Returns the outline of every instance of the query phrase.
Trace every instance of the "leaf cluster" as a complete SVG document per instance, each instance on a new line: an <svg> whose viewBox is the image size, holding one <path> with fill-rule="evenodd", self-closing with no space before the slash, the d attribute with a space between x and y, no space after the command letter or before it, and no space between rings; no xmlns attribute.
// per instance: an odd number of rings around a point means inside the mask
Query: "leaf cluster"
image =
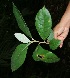
<svg viewBox="0 0 70 78"><path fill-rule="evenodd" d="M22 15L15 5L14 4L13 2L13 12L19 27L23 32L25 34L17 33L14 34L17 39L23 43L23 44L18 45L12 55L11 60L11 67L12 71L14 71L18 69L24 62L26 57L28 47L31 43L38 42L39 43L35 50L36 51L34 51L32 56L35 61L42 61L46 63L52 63L57 62L61 59L59 58L55 55L55 54L50 51L43 49L40 45L41 43L45 44L49 44L50 49L54 50L57 49L57 48L60 44L60 40L56 40L54 37L53 30L51 29L52 25L52 21L51 16L49 12L46 8L45 6L41 9L39 11L36 16L35 21L35 25L38 32L40 36L43 40L43 42L37 41L34 39L33 39L28 27L27 26L24 20ZM29 37L33 40L30 40L26 37Z"/></svg>

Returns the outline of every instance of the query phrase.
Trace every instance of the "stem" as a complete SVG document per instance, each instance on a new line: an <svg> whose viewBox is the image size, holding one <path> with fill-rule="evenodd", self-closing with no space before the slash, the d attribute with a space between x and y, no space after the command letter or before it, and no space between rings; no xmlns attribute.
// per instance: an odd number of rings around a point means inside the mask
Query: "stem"
<svg viewBox="0 0 70 78"><path fill-rule="evenodd" d="M32 42L31 40L31 43L38 42L40 41L33 40Z"/></svg>
<svg viewBox="0 0 70 78"><path fill-rule="evenodd" d="M45 42L42 42L34 40L32 41L31 42L31 43L38 42L40 44L42 44L40 43L45 44L43 43L48 44L50 43L43 41Z"/></svg>
<svg viewBox="0 0 70 78"><path fill-rule="evenodd" d="M43 41L45 42L39 42L39 44L43 43L48 44L50 43Z"/></svg>

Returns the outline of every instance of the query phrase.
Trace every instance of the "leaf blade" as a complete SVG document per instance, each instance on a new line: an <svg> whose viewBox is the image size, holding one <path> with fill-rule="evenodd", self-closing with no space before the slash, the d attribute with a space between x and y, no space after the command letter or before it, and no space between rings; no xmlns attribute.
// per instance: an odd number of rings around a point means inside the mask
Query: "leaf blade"
<svg viewBox="0 0 70 78"><path fill-rule="evenodd" d="M28 46L28 44L21 44L19 45L18 45L12 55L11 60L11 66L12 72L18 69L24 62L26 57Z"/></svg>
<svg viewBox="0 0 70 78"><path fill-rule="evenodd" d="M57 49L57 48L60 44L61 41L57 39L55 39L53 38L49 43L49 45L50 49L54 50Z"/></svg>
<svg viewBox="0 0 70 78"><path fill-rule="evenodd" d="M24 43L29 43L30 41L24 34L18 33L16 33L14 34L16 38L20 41Z"/></svg>
<svg viewBox="0 0 70 78"><path fill-rule="evenodd" d="M31 38L32 38L31 34L28 27L27 26L20 12L14 4L13 2L13 12L17 22L19 27L25 34Z"/></svg>
<svg viewBox="0 0 70 78"><path fill-rule="evenodd" d="M44 49L43 49L39 44L33 53L33 55L32 56L35 61L42 61L46 63L52 63L57 62L61 59L59 58L53 53L49 51Z"/></svg>
<svg viewBox="0 0 70 78"><path fill-rule="evenodd" d="M52 29L49 36L47 39L49 42L54 38L54 34Z"/></svg>
<svg viewBox="0 0 70 78"><path fill-rule="evenodd" d="M43 40L47 40L46 39L49 35L51 30L52 22L51 16L48 10L44 7L41 9L40 9L36 16L35 21L36 19L35 25L37 30L39 34Z"/></svg>

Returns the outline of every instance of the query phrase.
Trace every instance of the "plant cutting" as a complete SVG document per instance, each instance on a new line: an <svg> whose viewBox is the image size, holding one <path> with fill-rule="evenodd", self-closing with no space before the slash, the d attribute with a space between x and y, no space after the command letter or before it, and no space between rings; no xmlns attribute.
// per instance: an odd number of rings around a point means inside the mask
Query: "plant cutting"
<svg viewBox="0 0 70 78"><path fill-rule="evenodd" d="M54 36L52 28L51 30L52 25L52 21L51 16L49 12L44 5L43 8L39 10L35 18L35 26L37 30L38 33L43 40L43 42L38 41L33 38L30 32L28 27L25 22L22 15L15 5L14 4L13 2L13 13L15 17L19 27L23 32L24 33L15 33L14 35L18 40L22 42L22 44L18 45L12 55L11 60L11 66L12 72L18 69L24 62L26 57L28 46L30 46L30 44L37 42L38 44L38 45L33 53L33 54L32 56L35 61L41 61L47 63L52 63L57 62L61 59L55 55L55 54L50 51L43 49L41 45L39 44L48 44L50 48L50 49L54 50L57 49L57 48L60 44L60 40L55 39ZM27 38L30 37L30 39Z"/></svg>

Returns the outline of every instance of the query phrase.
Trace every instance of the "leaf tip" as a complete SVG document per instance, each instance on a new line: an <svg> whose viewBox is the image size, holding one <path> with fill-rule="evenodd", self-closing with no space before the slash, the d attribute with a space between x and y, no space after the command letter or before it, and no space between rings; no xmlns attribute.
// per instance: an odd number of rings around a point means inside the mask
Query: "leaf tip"
<svg viewBox="0 0 70 78"><path fill-rule="evenodd" d="M45 5L42 7L46 8Z"/></svg>
<svg viewBox="0 0 70 78"><path fill-rule="evenodd" d="M16 71L13 69L12 69L11 68L12 72Z"/></svg>
<svg viewBox="0 0 70 78"><path fill-rule="evenodd" d="M12 72L13 72L18 69L11 68Z"/></svg>
<svg viewBox="0 0 70 78"><path fill-rule="evenodd" d="M15 5L12 1L12 5L15 6Z"/></svg>

